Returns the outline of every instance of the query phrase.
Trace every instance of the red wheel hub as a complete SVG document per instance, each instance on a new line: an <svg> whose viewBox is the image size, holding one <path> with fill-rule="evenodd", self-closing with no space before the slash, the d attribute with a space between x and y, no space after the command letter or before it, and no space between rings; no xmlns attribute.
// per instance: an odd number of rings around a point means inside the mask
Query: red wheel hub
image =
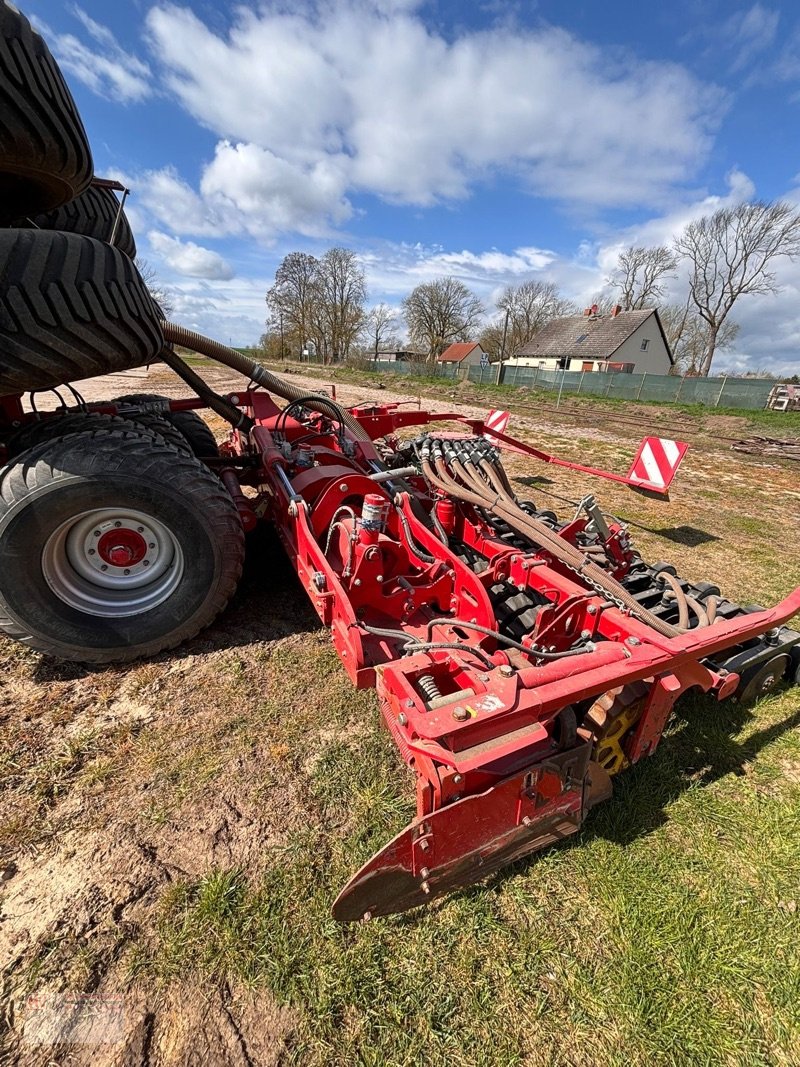
<svg viewBox="0 0 800 1067"><path fill-rule="evenodd" d="M147 550L147 543L138 532L128 528L115 528L104 533L98 541L97 550L103 561L116 567L131 567L136 565L145 557Z"/></svg>

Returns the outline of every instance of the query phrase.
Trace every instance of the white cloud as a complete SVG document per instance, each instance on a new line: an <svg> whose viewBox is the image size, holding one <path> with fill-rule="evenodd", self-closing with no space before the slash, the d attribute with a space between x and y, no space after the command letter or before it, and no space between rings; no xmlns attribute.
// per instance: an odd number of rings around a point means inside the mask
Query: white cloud
<svg viewBox="0 0 800 1067"><path fill-rule="evenodd" d="M148 238L150 245L171 269L180 275L213 280L228 280L234 276L234 268L221 256L215 252L191 242L184 243L179 239L157 231L149 231Z"/></svg>
<svg viewBox="0 0 800 1067"><path fill-rule="evenodd" d="M269 234L293 230L308 235L319 235L327 231L326 218L339 224L351 215L351 208L344 196L345 179L342 161L334 156L323 157L306 167L291 163L256 145L223 141L217 145L214 160L205 168L199 188L206 202L223 204L236 210L247 229L254 233Z"/></svg>
<svg viewBox="0 0 800 1067"><path fill-rule="evenodd" d="M153 93L151 71L146 63L121 47L110 30L94 20L78 6L72 6L71 11L99 48L91 47L71 34L60 34L37 22L46 39L51 50L65 72L72 75L98 95L112 98L124 104L140 102Z"/></svg>
<svg viewBox="0 0 800 1067"><path fill-rule="evenodd" d="M778 11L765 8L759 2L748 9L734 13L722 24L716 37L718 45L722 41L735 55L732 66L733 71L741 71L758 59L773 46L776 37L780 15Z"/></svg>
<svg viewBox="0 0 800 1067"><path fill-rule="evenodd" d="M186 182L181 178L173 167L166 167L159 170L147 171L138 176L126 180L144 206L164 226L181 235L217 236L240 233L243 229L243 221L231 206L220 203L211 198L203 198Z"/></svg>
<svg viewBox="0 0 800 1067"><path fill-rule="evenodd" d="M725 107L721 91L697 80L677 65L609 54L561 30L499 27L491 31L462 31L452 40L427 27L414 12L415 3L348 1L314 8L237 10L227 35L216 34L189 9L169 5L152 8L146 20L151 44L162 65L167 86L191 115L222 139L199 187L204 198L223 201L243 216L259 215L262 231L317 233L349 216L348 194L371 193L395 203L425 205L467 196L475 183L502 171L533 192L587 208L656 203L693 174L706 156L711 134Z"/></svg>

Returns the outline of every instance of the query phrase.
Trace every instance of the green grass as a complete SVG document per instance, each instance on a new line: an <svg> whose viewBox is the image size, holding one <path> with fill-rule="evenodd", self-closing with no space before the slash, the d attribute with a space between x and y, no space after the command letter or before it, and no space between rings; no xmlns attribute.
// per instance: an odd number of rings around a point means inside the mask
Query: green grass
<svg viewBox="0 0 800 1067"><path fill-rule="evenodd" d="M367 726L358 751L335 741L326 748L307 781L308 827L291 834L267 856L263 877L249 878L234 870L211 870L203 879L176 884L162 897L154 941L133 953L134 974L168 983L196 976L264 988L296 1011L299 1026L291 1061L298 1064L522 1064L793 1064L800 1048L800 883L800 776L786 776L786 767L800 768L800 713L795 689L762 702L753 717L735 708L732 734L729 708L702 697L685 704L655 757L618 778L614 799L592 815L577 840L506 870L490 881L419 912L356 926L340 927L329 916L330 903L348 875L405 822L410 812L395 758L377 723Z"/></svg>

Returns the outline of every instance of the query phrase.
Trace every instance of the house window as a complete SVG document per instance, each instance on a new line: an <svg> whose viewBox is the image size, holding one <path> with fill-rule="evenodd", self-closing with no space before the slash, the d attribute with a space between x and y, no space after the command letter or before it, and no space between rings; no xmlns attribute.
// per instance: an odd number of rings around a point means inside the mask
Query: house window
<svg viewBox="0 0 800 1067"><path fill-rule="evenodd" d="M649 339L646 338L642 340L641 345L640 347L641 351L646 351L648 349L649 345Z"/></svg>
<svg viewBox="0 0 800 1067"><path fill-rule="evenodd" d="M584 333L577 338L575 342L576 344L580 344L581 343L588 337L588 333Z"/></svg>

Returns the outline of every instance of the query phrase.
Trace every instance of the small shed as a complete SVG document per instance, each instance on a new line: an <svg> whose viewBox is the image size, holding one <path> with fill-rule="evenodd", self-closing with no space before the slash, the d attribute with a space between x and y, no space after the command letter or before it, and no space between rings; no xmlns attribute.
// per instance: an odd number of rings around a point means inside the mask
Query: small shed
<svg viewBox="0 0 800 1067"><path fill-rule="evenodd" d="M469 367L481 365L481 360L487 356L480 343L464 342L466 343L454 343L444 350L438 358L438 363L450 366L457 366L457 373L467 373Z"/></svg>

